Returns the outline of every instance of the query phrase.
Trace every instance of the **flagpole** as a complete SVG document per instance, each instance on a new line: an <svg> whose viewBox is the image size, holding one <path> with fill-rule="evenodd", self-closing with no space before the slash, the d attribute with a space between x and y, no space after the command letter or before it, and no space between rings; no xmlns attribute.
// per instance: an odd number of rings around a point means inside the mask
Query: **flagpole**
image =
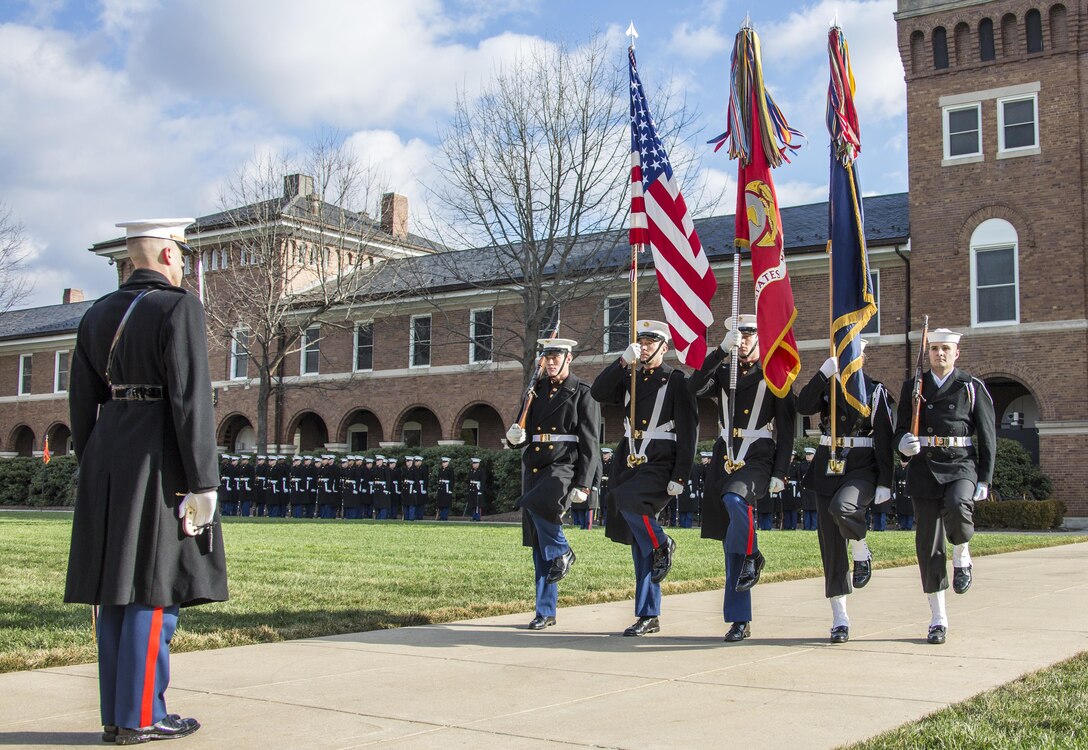
<svg viewBox="0 0 1088 750"><path fill-rule="evenodd" d="M839 377L837 362L830 380L831 389L830 402L830 441L829 458L826 473L830 475L841 475L844 471L844 462L836 459L837 451L837 396ZM827 252L829 260L829 343L831 359L836 357L836 347L834 335L834 279L833 246L830 237L827 244Z"/></svg>
<svg viewBox="0 0 1088 750"><path fill-rule="evenodd" d="M629 332L631 343L637 343L637 332L638 282L638 254L643 246L639 243L631 243L630 298L631 298ZM634 444L636 428L636 405L637 361L632 361L630 365L629 408L629 428L627 465L632 468L639 463L634 453ZM632 20L625 34L630 38L629 55L635 50L635 40L638 36Z"/></svg>

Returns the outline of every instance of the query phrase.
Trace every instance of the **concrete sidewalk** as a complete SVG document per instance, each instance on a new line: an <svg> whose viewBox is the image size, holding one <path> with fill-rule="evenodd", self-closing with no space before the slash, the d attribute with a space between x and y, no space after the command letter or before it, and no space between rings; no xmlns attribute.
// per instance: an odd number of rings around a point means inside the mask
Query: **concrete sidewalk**
<svg viewBox="0 0 1088 750"><path fill-rule="evenodd" d="M914 567L876 571L870 586L850 597L851 643L829 646L830 611L818 579L759 585L754 591L753 638L740 644L722 644L721 592L668 596L663 605L663 633L636 640L618 635L634 619L630 602L560 609L558 626L537 634L523 629L532 614L174 655L168 705L172 711L198 717L205 727L169 748L418 748L709 747L723 744L746 748L831 748L878 733L1088 649L1088 542L1071 545L975 559L975 583L964 597L948 593L950 625L947 645L925 644L929 610ZM0 675L0 746L53 747L99 745L96 673L94 664Z"/></svg>

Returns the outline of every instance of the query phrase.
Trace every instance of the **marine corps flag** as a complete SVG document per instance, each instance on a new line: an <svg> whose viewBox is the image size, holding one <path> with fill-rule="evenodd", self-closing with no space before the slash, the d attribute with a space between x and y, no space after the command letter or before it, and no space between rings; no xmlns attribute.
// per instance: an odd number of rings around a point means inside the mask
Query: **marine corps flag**
<svg viewBox="0 0 1088 750"><path fill-rule="evenodd" d="M49 464L51 459L51 454L48 441L48 436L45 436L43 443L43 447L42 458L43 464Z"/></svg>
<svg viewBox="0 0 1088 750"><path fill-rule="evenodd" d="M860 375L862 366L860 334L877 310L869 271L864 234L864 219L856 163L861 148L857 114L853 99L855 88L847 45L840 28L834 26L829 33L830 77L826 117L830 138L829 238L831 301L831 337L834 343L834 356L838 358L839 379L847 402L864 416L870 412L864 380Z"/></svg>
<svg viewBox="0 0 1088 750"><path fill-rule="evenodd" d="M712 141L717 150L728 141L730 158L737 159L739 166L735 237L737 247L750 249L756 308L757 326L764 377L771 391L781 398L787 393L800 370L800 361L792 328L797 314L784 256L784 237L771 170L786 161L785 152L799 147L792 139L803 135L790 127L764 86L759 40L753 29L745 26L737 35L733 52L727 132Z"/></svg>

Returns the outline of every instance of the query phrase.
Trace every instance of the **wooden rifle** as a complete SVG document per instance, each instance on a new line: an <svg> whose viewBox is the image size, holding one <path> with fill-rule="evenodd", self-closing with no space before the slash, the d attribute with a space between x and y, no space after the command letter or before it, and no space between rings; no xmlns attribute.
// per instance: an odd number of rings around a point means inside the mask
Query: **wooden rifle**
<svg viewBox="0 0 1088 750"><path fill-rule="evenodd" d="M912 419L910 432L917 437L920 427L920 411L923 400L922 387L923 369L925 362L928 345L928 315L924 315L923 320L920 345L916 366L912 395Z"/></svg>
<svg viewBox="0 0 1088 750"><path fill-rule="evenodd" d="M527 384L523 397L523 402L517 423L524 431L528 413L536 394L535 387L538 380L543 374L545 369L543 352L537 357L536 367ZM558 304L556 307L556 321L550 338L557 338L559 333L561 316Z"/></svg>

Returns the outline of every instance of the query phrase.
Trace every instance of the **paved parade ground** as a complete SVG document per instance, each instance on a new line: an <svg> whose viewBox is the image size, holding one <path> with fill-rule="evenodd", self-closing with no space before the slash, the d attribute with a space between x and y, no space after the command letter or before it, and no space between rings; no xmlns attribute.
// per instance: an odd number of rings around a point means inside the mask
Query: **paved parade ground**
<svg viewBox="0 0 1088 750"><path fill-rule="evenodd" d="M974 587L962 597L948 592L949 636L944 646L924 642L930 613L914 567L876 571L870 585L849 598L852 641L835 647L826 642L831 615L819 579L760 584L754 591L753 639L737 644L722 644L721 592L672 595L663 600L662 633L639 639L619 635L635 619L630 601L560 609L557 626L538 633L523 629L532 613L174 655L168 709L196 717L205 725L195 736L168 743L169 748L343 748L376 746L414 748L709 747L723 744L747 748L832 748L874 735L1088 649L1088 542L976 558ZM0 746L53 747L100 746L94 664L0 675Z"/></svg>

